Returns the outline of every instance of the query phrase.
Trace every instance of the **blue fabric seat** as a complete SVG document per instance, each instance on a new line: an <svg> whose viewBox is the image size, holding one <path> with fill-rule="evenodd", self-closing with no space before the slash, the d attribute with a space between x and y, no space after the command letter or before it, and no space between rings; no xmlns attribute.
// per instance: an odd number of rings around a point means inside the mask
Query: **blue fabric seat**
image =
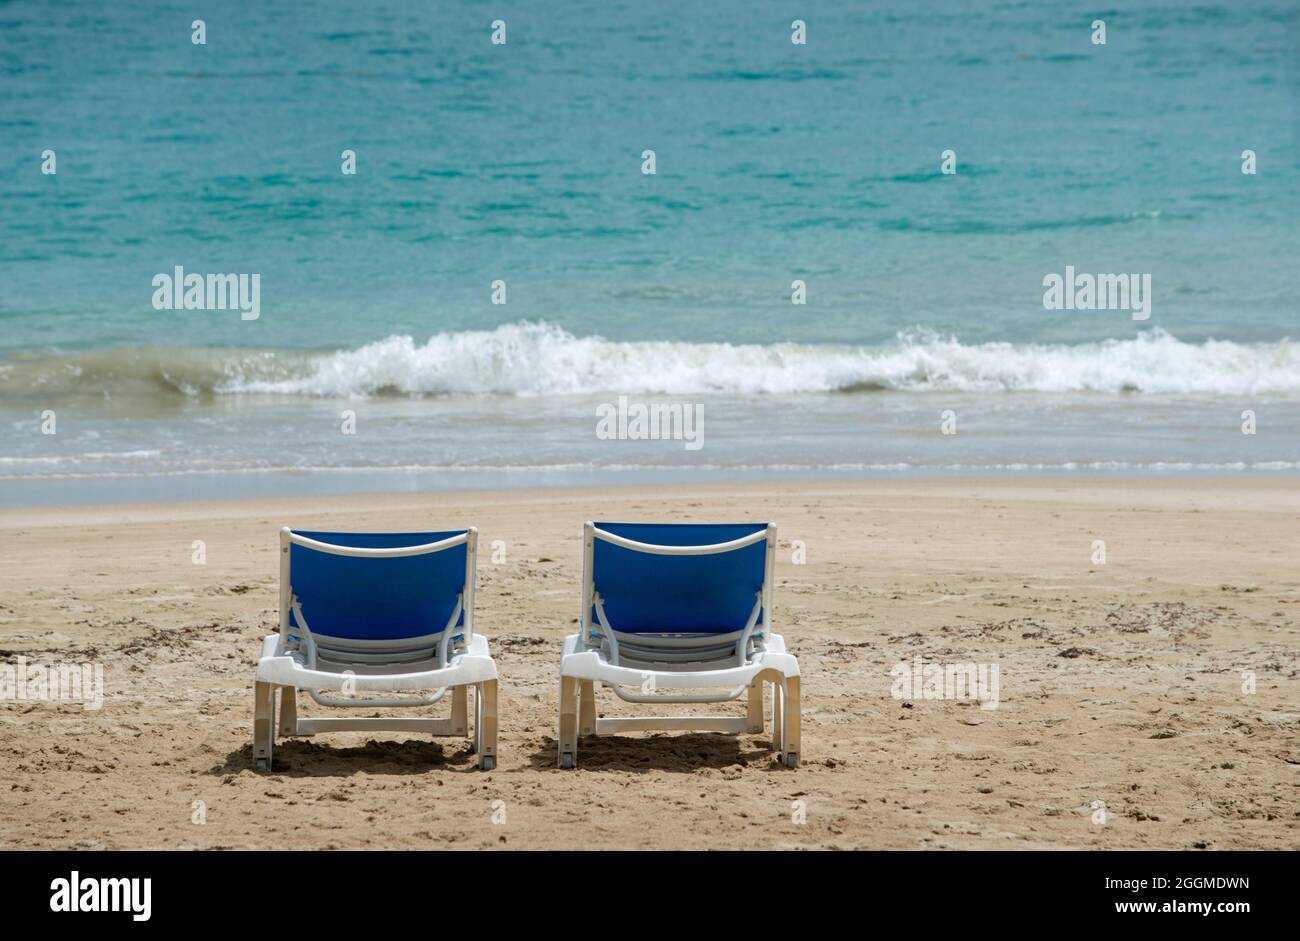
<svg viewBox="0 0 1300 941"><path fill-rule="evenodd" d="M605 615L612 629L622 634L665 634L726 635L745 629L759 594L762 590L766 566L766 540L726 552L703 555L671 555L651 554L597 539L593 548L593 584L603 601ZM729 542L767 530L767 523L723 524L599 523L595 528L623 538L650 545L679 547L716 545ZM599 623L593 607L589 623Z"/></svg>
<svg viewBox="0 0 1300 941"><path fill-rule="evenodd" d="M466 587L467 545L463 543L438 552L409 556L387 557L363 557L333 554L296 543L290 546L291 591L298 598L304 618L314 635L339 639L374 641L426 638L442 633ZM294 531L296 535L319 542L357 549L391 549L424 545L463 535L466 531L395 533L349 533ZM464 625L464 613L462 609L455 626ZM299 627L291 612L291 627Z"/></svg>

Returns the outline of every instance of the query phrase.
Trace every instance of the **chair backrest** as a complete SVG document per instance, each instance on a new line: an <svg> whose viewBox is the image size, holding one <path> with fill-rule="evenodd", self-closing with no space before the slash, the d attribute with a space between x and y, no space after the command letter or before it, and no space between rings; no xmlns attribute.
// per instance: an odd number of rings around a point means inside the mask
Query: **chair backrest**
<svg viewBox="0 0 1300 941"><path fill-rule="evenodd" d="M775 541L774 528L764 523L732 524L616 523L590 523L586 547L585 602L588 624L598 624L591 592L600 594L608 623L616 632L633 634L672 633L714 635L744 630L761 592L766 600L770 591L770 547ZM756 539L732 548L695 554L653 552L652 548L713 547L758 535ZM629 547L602 537L602 533L641 544L646 548ZM759 623L766 623L767 613L764 609Z"/></svg>
<svg viewBox="0 0 1300 941"><path fill-rule="evenodd" d="M353 533L282 530L282 626L298 626L289 602L295 595L312 635L356 641L379 642L431 637L443 633L463 595L462 609L453 627L463 627L468 635L472 631L476 533L475 529L439 532ZM418 548L416 553L402 551Z"/></svg>

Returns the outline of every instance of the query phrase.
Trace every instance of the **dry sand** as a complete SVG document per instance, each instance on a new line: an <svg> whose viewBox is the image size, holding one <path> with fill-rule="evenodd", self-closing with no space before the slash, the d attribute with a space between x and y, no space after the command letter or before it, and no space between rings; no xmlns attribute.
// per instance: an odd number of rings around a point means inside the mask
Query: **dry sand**
<svg viewBox="0 0 1300 941"><path fill-rule="evenodd" d="M0 663L98 660L105 668L107 698L101 711L44 703L0 703L0 846L7 848L1194 848L1300 848L1300 487L1295 480L1006 480L834 482L381 496L0 512ZM588 519L773 520L781 530L775 622L803 667L803 765L794 772L775 767L765 735L659 734L583 741L577 772L555 768L558 648L577 615L581 522ZM278 742L273 773L254 773L250 755L253 665L261 637L276 625L278 526L331 529L439 529L472 524L480 528L478 629L489 637L502 674L499 769L480 773L462 740L349 733ZM1001 705L892 699L890 667L919 655L939 662L997 663ZM626 714L627 708L603 691L601 713ZM792 565L790 540L806 543L807 564ZM207 565L191 564L193 540L206 542ZM1106 564L1091 561L1095 539L1106 541ZM505 541L505 563L491 563L493 540ZM806 807L806 823L792 823L793 801ZM1106 823L1094 823L1094 801L1105 802ZM1255 693L1243 693L1244 671L1255 674ZM195 801L205 802L206 823L195 823Z"/></svg>

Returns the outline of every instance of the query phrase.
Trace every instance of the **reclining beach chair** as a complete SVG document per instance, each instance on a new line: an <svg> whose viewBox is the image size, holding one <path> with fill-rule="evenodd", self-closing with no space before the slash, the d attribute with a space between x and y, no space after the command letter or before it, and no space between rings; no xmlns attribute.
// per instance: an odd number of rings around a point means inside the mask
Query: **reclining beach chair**
<svg viewBox="0 0 1300 941"><path fill-rule="evenodd" d="M796 767L800 748L799 663L786 651L782 636L770 633L777 528L764 524L641 524L589 522L585 524L581 632L566 637L561 658L559 764L563 769L576 766L578 736L649 730L683 730L761 733L764 729L764 683L772 686L773 746L785 766ZM597 718L594 696L596 682L611 688L620 699L632 703L718 703L748 697L746 717L712 716ZM682 694L674 690L711 690Z"/></svg>
<svg viewBox="0 0 1300 941"><path fill-rule="evenodd" d="M334 731L401 731L448 735L467 735L467 687L476 687L473 742L481 769L494 768L497 742L497 671L485 637L474 632L477 530L405 533L352 533L296 532L284 527L280 532L280 633L265 637L255 679L254 754L258 769L270 769L275 733L275 693L282 689L278 729L282 736L305 736ZM297 717L297 693L302 689L323 707L375 709L430 706L452 691L450 718ZM369 693L400 694L387 697L363 697Z"/></svg>

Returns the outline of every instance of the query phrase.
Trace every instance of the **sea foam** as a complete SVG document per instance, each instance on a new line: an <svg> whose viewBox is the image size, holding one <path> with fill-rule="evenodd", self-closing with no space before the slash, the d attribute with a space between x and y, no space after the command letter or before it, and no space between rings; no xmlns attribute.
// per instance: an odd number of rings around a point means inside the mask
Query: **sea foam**
<svg viewBox="0 0 1300 941"><path fill-rule="evenodd" d="M438 333L422 343L409 336L392 336L349 350L318 353L284 350L124 348L66 357L7 361L0 365L0 395L10 398L75 394L114 397L163 390L180 396L268 394L321 397L460 395L546 396L591 393L658 395L739 395L885 391L1107 393L1198 395L1300 394L1300 346L1290 340L1250 344L1225 341L1184 342L1156 327L1133 338L1071 345L990 343L971 344L924 329L913 329L885 344L860 347L777 343L771 345L610 340L597 336L577 337L549 323L518 323L490 330Z"/></svg>
<svg viewBox="0 0 1300 941"><path fill-rule="evenodd" d="M987 343L971 345L921 329L902 334L891 344L867 347L789 344L743 345L657 341L617 341L596 337L576 337L551 324L514 324L487 331L439 333L421 345L408 336L397 336L312 360L300 374L278 378L233 379L220 385L217 392L265 392L344 397L378 393L544 395L610 391L644 394L784 394L881 390L990 392L1011 391L1204 394L1300 393L1300 347L1288 340L1261 345L1224 341L1185 343L1157 328L1132 339L1075 345Z"/></svg>

